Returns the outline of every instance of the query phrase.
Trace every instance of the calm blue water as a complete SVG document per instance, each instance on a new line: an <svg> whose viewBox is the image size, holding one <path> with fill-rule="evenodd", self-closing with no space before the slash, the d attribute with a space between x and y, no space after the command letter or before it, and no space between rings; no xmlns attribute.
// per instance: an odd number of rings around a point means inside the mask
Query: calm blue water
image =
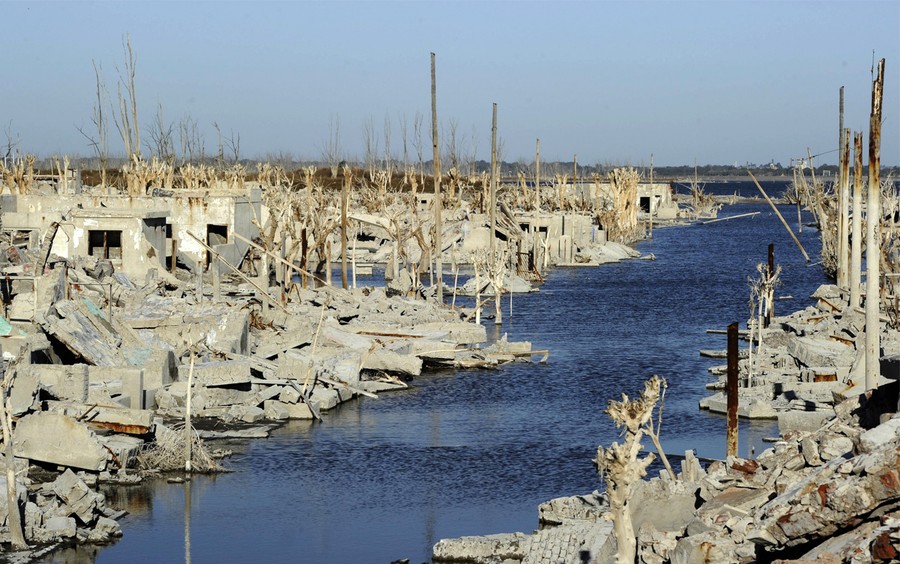
<svg viewBox="0 0 900 564"><path fill-rule="evenodd" d="M661 440L670 454L693 449L702 457L724 457L725 418L697 410L712 362L698 356L699 348L725 348L725 337L704 332L749 317L747 278L766 257L767 245L774 242L785 285L778 294L797 298L776 304L783 312L809 306L808 296L824 279L818 266L808 266L777 219L766 205L747 204L723 208L720 217L760 210L759 216L705 225L654 230L654 240L639 244L640 251L656 255L656 261L632 261L597 268L555 269L539 293L513 297L513 313L497 331L552 351L548 364L516 364L495 371L436 372L415 380L410 390L351 402L328 414L323 424L294 422L275 432L271 438L242 444L243 453L226 462L234 473L194 480L187 485L158 482L108 492L112 500L132 511L122 522L125 535L117 544L99 551L96 562L388 562L394 559L429 560L432 545L442 537L536 529L538 504L553 497L589 492L601 486L591 461L598 445L617 440L617 432L603 410L610 399L637 392L648 375L659 373L669 381ZM740 452L765 449L762 437L777 433L770 422L752 425L741 420ZM818 233L806 227L799 237L814 261L818 255ZM797 212L783 208L794 230ZM82 561L94 558L83 551L75 556Z"/></svg>

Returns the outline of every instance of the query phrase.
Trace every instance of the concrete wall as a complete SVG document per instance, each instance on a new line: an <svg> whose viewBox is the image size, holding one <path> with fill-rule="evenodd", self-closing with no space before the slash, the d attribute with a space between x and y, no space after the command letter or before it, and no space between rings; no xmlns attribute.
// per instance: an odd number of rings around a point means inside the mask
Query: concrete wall
<svg viewBox="0 0 900 564"><path fill-rule="evenodd" d="M111 260L113 267L140 283L150 268L164 268L165 246L165 216L163 212L144 212L148 217L141 217L140 212L132 213L125 211L105 210L80 210L73 212L70 221L63 225L57 235L59 243L54 239L53 251L62 251L63 243L68 245L64 257L86 256L90 255L89 240L89 232L93 230L114 231L121 231L121 258Z"/></svg>
<svg viewBox="0 0 900 564"><path fill-rule="evenodd" d="M221 225L227 228L228 243L212 246L228 261L236 267L247 250L249 245L233 237L235 232L250 240L260 233L253 223L255 217L264 222L264 213L261 206L261 191L257 188L251 188L246 194L212 195L189 193L174 196L171 201L172 219L172 234L177 240L179 258L193 268L199 265L206 265L207 249L187 233L191 233L206 242L208 234L208 225ZM229 269L216 260L220 272L227 272Z"/></svg>

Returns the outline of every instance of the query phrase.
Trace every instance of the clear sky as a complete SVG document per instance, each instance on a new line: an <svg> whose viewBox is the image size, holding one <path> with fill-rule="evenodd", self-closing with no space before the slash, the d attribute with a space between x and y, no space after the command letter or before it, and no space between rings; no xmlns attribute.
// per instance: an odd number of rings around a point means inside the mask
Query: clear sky
<svg viewBox="0 0 900 564"><path fill-rule="evenodd" d="M92 60L102 65L111 97L116 95L117 66L123 66L122 36L128 32L137 59L136 80L142 138L161 103L167 122L189 116L201 124L208 154L216 150L215 121L226 134L240 134L242 157L259 157L283 151L305 159L320 159L334 121L340 124L340 147L348 158L364 156L364 122L373 123L382 146L385 120L390 120L392 152L401 154L400 120L405 116L411 145L416 112L423 116L426 160L430 151L430 51L437 54L438 114L445 134L452 119L464 152L490 158L491 105L497 102L504 160L534 160L535 139L541 138L542 160L569 160L577 154L579 163L646 164L652 152L656 165L782 162L811 152L824 155L817 162L837 162L839 86L846 86L845 126L868 133L872 55L886 60L882 163L899 164L900 153L900 1L862 2L639 1L631 2L528 2L511 0L500 2L121 2L1 2L0 143L10 131L24 150L46 156L56 153L90 155L90 148L76 127L90 130L95 88ZM112 138L112 153L123 153L121 140Z"/></svg>

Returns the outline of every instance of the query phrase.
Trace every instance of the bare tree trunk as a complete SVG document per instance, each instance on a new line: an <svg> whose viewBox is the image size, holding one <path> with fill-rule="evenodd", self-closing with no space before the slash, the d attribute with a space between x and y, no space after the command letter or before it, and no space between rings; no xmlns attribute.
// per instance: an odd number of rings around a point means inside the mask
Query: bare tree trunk
<svg viewBox="0 0 900 564"><path fill-rule="evenodd" d="M341 201L341 266L342 288L346 290L348 286L347 255L348 222L347 217L348 209L349 187L352 177L352 173L348 167L344 167L344 174Z"/></svg>
<svg viewBox="0 0 900 564"><path fill-rule="evenodd" d="M862 189L863 159L862 155L863 149L862 132L856 132L854 142L855 153L852 215L852 225L851 256L849 273L850 303L851 308L859 307L861 303L860 289L861 279L861 249L864 236L862 232Z"/></svg>
<svg viewBox="0 0 900 564"><path fill-rule="evenodd" d="M0 418L2 422L3 437L5 445L8 523L12 547L18 550L27 548L20 514L16 484L13 441L12 423L10 405L7 401L8 391L14 378L15 362L7 366L7 371L0 386ZM30 350L27 346L22 354L30 354Z"/></svg>
<svg viewBox="0 0 900 564"><path fill-rule="evenodd" d="M442 207L440 181L441 180L440 161L438 139L436 91L436 76L435 53L431 52L431 85L432 107L432 131L434 175L434 185L435 243L436 284L437 288L436 296L439 304L443 304L442 255Z"/></svg>
<svg viewBox="0 0 900 564"><path fill-rule="evenodd" d="M191 413L193 374L195 362L195 356L192 349L191 354L188 377L188 386L186 400L184 437L185 441L185 472L192 472L192 455L193 431L191 421ZM214 265L216 268L218 265Z"/></svg>
<svg viewBox="0 0 900 564"><path fill-rule="evenodd" d="M497 104L493 102L492 121L492 139L491 162L490 197L490 229L491 229L489 241L490 259L493 262L496 256L496 198L497 176L497 149L496 145L497 123Z"/></svg>
<svg viewBox="0 0 900 564"><path fill-rule="evenodd" d="M879 319L880 303L879 285L881 252L880 245L881 212L880 189L880 147L882 102L885 60L881 59L878 66L878 75L873 85L870 121L868 189L866 255L867 270L866 289L866 356L865 387L867 391L877 387L877 380L880 373L880 323Z"/></svg>
<svg viewBox="0 0 900 564"><path fill-rule="evenodd" d="M541 209L541 191L540 187L541 183L540 164L540 141L539 137L536 141L536 148L535 171L535 187L537 199L536 209L539 213Z"/></svg>
<svg viewBox="0 0 900 564"><path fill-rule="evenodd" d="M850 133L847 129L841 136L839 178L839 188L838 192L840 217L838 227L838 236L837 281L840 288L846 290L849 285L848 267L849 257L849 190Z"/></svg>

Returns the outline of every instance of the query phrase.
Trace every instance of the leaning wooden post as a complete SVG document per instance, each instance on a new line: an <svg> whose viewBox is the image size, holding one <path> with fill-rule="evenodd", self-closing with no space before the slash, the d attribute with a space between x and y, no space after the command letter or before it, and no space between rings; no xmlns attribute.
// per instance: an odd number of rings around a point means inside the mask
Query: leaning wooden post
<svg viewBox="0 0 900 564"><path fill-rule="evenodd" d="M800 242L794 234L781 214L773 202L750 171L748 170L749 175L757 187L778 217L800 250L807 262L810 262L810 258Z"/></svg>
<svg viewBox="0 0 900 564"><path fill-rule="evenodd" d="M862 132L856 132L854 140L855 159L854 164L854 179L852 205L852 231L849 276L850 298L849 307L854 308L861 306L860 286L861 282L861 252L863 235L862 230L862 187L863 159L862 155L863 149Z"/></svg>
<svg viewBox="0 0 900 564"><path fill-rule="evenodd" d="M880 303L879 283L880 279L880 262L881 258L880 243L881 208L880 195L880 155L881 111L885 60L881 59L878 66L878 74L873 85L870 121L868 184L866 254L866 304L865 308L866 326L866 356L865 387L867 391L877 387L877 380L880 373L880 323L879 319Z"/></svg>
<svg viewBox="0 0 900 564"><path fill-rule="evenodd" d="M726 456L737 456L738 448L738 322L728 325L727 332L727 423L726 448Z"/></svg>
<svg viewBox="0 0 900 564"><path fill-rule="evenodd" d="M342 288L346 290L348 286L347 253L348 227L347 212L349 192L349 185L352 174L347 166L343 171L343 181L341 201L341 266Z"/></svg>
<svg viewBox="0 0 900 564"><path fill-rule="evenodd" d="M540 163L540 141L539 137L536 141L536 149L535 172L535 186L537 198L537 203L536 208L539 212L541 208L541 186Z"/></svg>
<svg viewBox="0 0 900 564"><path fill-rule="evenodd" d="M847 289L849 285L848 267L849 255L849 188L850 132L846 129L841 136L840 155L839 159L840 163L839 195L840 215L838 232L839 236L837 265L838 285L841 289Z"/></svg>
<svg viewBox="0 0 900 564"><path fill-rule="evenodd" d="M492 116L492 135L491 158L490 200L490 227L491 231L489 241L490 259L492 265L495 262L496 252L496 202L497 178L497 143L496 139L497 129L497 103L493 103ZM495 298L500 299L496 295Z"/></svg>
<svg viewBox="0 0 900 564"><path fill-rule="evenodd" d="M442 206L440 185L441 181L440 158L438 140L438 130L436 98L436 76L435 53L431 52L431 88L432 110L432 131L434 179L435 249L436 295L438 303L443 303L442 256Z"/></svg>

